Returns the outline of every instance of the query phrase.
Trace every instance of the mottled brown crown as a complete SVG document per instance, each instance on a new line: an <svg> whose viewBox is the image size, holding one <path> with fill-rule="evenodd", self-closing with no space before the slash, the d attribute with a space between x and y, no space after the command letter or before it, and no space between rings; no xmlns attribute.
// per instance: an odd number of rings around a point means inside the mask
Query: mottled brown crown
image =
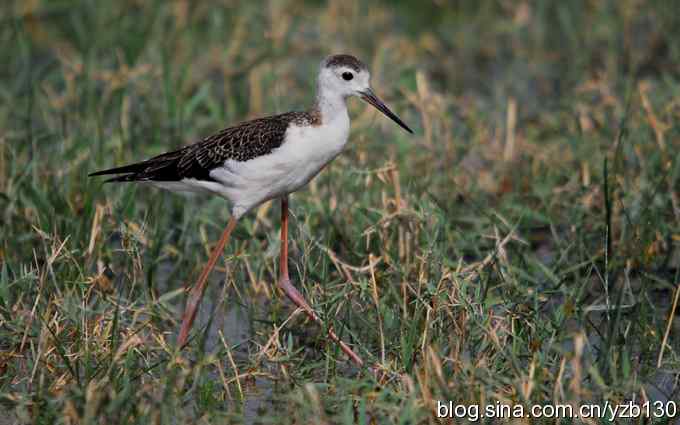
<svg viewBox="0 0 680 425"><path fill-rule="evenodd" d="M359 60L355 57L351 55L345 54L340 54L336 55L332 55L326 58L324 62L324 67L332 68L337 67L347 67L352 69L357 72L367 69L366 65Z"/></svg>

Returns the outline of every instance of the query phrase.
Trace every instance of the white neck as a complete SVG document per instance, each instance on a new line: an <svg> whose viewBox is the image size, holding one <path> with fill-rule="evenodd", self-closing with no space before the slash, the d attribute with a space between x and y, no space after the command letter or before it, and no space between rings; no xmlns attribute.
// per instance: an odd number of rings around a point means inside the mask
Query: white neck
<svg viewBox="0 0 680 425"><path fill-rule="evenodd" d="M315 106L319 111L321 115L321 121L325 124L334 120L335 118L347 116L347 108L344 96L336 92L326 89L321 84L318 88Z"/></svg>

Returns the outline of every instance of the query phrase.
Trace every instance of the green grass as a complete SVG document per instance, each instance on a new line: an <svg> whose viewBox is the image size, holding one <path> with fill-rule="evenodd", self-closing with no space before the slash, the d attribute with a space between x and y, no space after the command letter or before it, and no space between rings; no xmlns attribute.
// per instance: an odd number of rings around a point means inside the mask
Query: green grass
<svg viewBox="0 0 680 425"><path fill-rule="evenodd" d="M680 49L676 6L667 1L537 2L441 2L295 1L269 2L55 1L14 1L0 6L0 392L0 423L348 423L436 423L437 400L463 404L580 404L680 400L680 323L672 307L680 291ZM139 160L181 146L245 118L302 108L311 102L317 65L326 54L346 50L365 60L372 71L374 88L417 133L412 137L355 99L350 101L352 130L348 147L305 191L292 195L291 277L322 317L364 356L390 373L379 380L353 367L320 327L306 321L276 289L279 207L268 203L242 220L215 272L188 350L178 353L174 344L185 297L183 287L194 280L228 219L228 207L222 199L188 198L136 185L103 185L88 172Z"/></svg>

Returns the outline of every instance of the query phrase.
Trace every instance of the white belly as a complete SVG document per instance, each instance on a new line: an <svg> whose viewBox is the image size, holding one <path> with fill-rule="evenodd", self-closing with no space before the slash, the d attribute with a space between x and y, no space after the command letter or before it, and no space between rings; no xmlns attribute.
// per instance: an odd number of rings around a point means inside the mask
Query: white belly
<svg viewBox="0 0 680 425"><path fill-rule="evenodd" d="M212 183L216 186L220 186L219 194L232 202L232 213L238 218L246 212L265 201L297 191L305 185L341 152L347 141L349 129L349 117L344 113L331 122L315 127L302 127L292 126L288 129L284 143L269 154L244 162L229 160L221 167L215 169L209 174L221 184Z"/></svg>

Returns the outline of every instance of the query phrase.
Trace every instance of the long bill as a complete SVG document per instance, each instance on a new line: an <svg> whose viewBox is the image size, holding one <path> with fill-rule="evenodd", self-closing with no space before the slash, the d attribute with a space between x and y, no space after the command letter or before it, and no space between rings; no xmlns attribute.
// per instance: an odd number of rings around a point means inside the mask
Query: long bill
<svg viewBox="0 0 680 425"><path fill-rule="evenodd" d="M360 98L373 106L395 122L404 129L413 135L413 131L395 114L386 106L382 100L380 100L370 88L360 92Z"/></svg>

